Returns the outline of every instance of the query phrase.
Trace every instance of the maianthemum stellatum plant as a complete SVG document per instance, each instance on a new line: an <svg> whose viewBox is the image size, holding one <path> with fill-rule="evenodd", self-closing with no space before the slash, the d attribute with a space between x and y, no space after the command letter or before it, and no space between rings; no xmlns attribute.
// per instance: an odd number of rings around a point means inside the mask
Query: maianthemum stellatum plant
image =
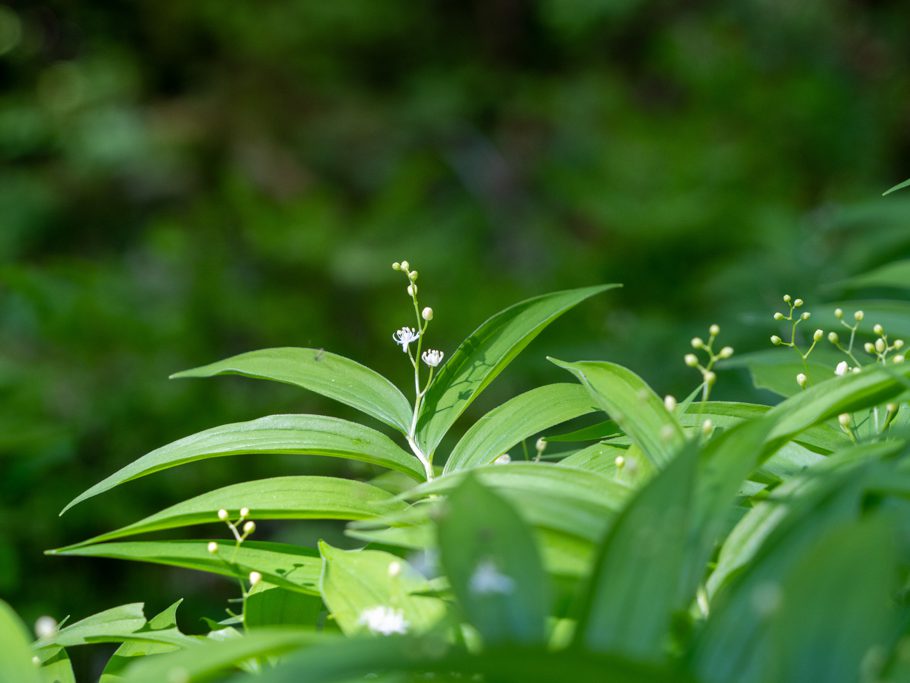
<svg viewBox="0 0 910 683"><path fill-rule="evenodd" d="M451 353L429 347L434 310L421 304L418 273L405 261L392 266L404 276L414 320L391 335L413 368L412 398L364 365L321 349L283 348L254 351L174 376L199 378L230 374L289 383L356 408L386 429L321 415L277 415L210 429L149 452L75 498L66 509L140 477L214 457L286 454L343 458L373 465L377 475L365 481L323 476L287 476L240 483L202 493L129 525L50 553L58 556L111 558L156 563L219 574L239 582L239 598L198 637L177 629L176 604L147 620L140 603L115 607L71 624L40 619L33 643L9 608L0 603L0 682L74 681L66 650L91 643L119 643L100 680L111 682L432 680L785 682L909 681L910 461L907 457L909 365L902 361L900 336L910 330L910 313L895 316L893 301L845 315L846 301L814 316L826 326L801 336L811 316L802 300L784 296L787 312L774 313L772 344L785 348L736 357L714 324L682 360L700 373L700 383L687 398L661 397L635 373L611 362L549 360L567 372L565 382L541 386L511 398L473 423L446 453L442 441L468 406L531 340L562 313L615 285L558 292L523 301L491 317ZM356 549L312 548L256 540L256 520L342 519ZM758 386L776 391L783 398L775 406L710 400L719 371L748 366ZM135 536L220 521L227 527L222 539L132 540ZM869 275L906 291L910 263ZM860 324L878 310L891 316L866 331Z"/></svg>

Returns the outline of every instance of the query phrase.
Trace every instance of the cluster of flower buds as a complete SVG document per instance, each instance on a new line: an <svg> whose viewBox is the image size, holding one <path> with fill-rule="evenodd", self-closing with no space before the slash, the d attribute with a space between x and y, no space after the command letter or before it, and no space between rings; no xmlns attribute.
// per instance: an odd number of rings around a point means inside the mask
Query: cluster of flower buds
<svg viewBox="0 0 910 683"><path fill-rule="evenodd" d="M421 353L421 342L429 323L434 318L434 310L429 306L421 308L417 298L418 292L417 282L419 274L417 270L412 270L408 261L401 261L392 263L393 270L402 272L406 276L408 283L406 290L412 301L416 316L417 328L405 326L395 331L392 336L394 342L402 347L402 351L410 356L412 364L417 368L418 358L424 362L429 368L434 369L441 364L444 356L442 351L431 349ZM411 354L410 346L413 342L417 347L417 354Z"/></svg>
<svg viewBox="0 0 910 683"><path fill-rule="evenodd" d="M873 331L877 338L872 342L867 342L864 346L864 350L869 354L875 357L876 362L883 364L887 362L889 354L894 353L890 360L895 363L901 363L905 360L904 355L900 352L904 346L904 341L896 338L893 342L889 341L888 336L880 323L873 326Z"/></svg>
<svg viewBox="0 0 910 683"><path fill-rule="evenodd" d="M688 366L699 370L702 375L703 383L703 400L707 400L711 388L716 382L717 377L713 369L717 361L728 359L733 356L734 350L731 346L725 346L714 352L714 344L721 330L717 324L712 324L709 328L709 336L707 342L699 337L693 338L690 343L693 349L697 351L702 351L707 354L707 360L703 365L699 360L698 356L694 353L689 353L684 356L684 362Z"/></svg>
<svg viewBox="0 0 910 683"><path fill-rule="evenodd" d="M793 298L788 294L783 296L783 301L788 307L788 313L774 312L773 319L778 322L790 322L789 341L776 334L770 337L771 343L775 346L783 346L791 348L798 352L804 362L808 359L818 343L825 337L824 329L816 329L811 336L811 345L804 351L800 348L797 341L797 328L800 323L810 319L812 314L808 311L799 311L806 305L802 298ZM801 389L807 388L809 383L808 375L799 372L796 376L796 382Z"/></svg>
<svg viewBox="0 0 910 683"><path fill-rule="evenodd" d="M226 524L234 537L236 545L238 546L251 535L256 531L256 524L250 518L250 511L248 507L242 507L239 511L239 519L235 522L231 520L228 510L223 508L218 510L217 515L218 519ZM218 553L219 547L217 542L212 541L208 544L207 549L209 553L214 554Z"/></svg>

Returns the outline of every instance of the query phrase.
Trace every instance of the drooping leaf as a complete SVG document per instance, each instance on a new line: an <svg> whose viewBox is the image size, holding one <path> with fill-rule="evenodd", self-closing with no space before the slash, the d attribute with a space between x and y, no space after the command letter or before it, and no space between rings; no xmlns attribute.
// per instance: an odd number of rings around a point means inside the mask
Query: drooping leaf
<svg viewBox="0 0 910 683"><path fill-rule="evenodd" d="M358 481L322 476L288 476L241 483L217 489L177 504L135 523L90 539L84 544L92 544L149 532L206 523L217 522L219 509L227 509L231 519L236 519L242 507L250 508L251 519L331 519L350 520L365 519L402 509L406 506L384 490Z"/></svg>
<svg viewBox="0 0 910 683"><path fill-rule="evenodd" d="M0 653L0 683L42 683L42 678L38 669L32 661L33 654L30 648L28 634L24 626L10 606L0 599L0 642L2 646Z"/></svg>
<svg viewBox="0 0 910 683"><path fill-rule="evenodd" d="M431 590L431 584L405 561L389 553L372 550L340 550L320 541L319 548L323 558L321 593L326 606L342 631L347 635L368 632L368 615L370 610L383 609L399 612L403 620L401 627L409 633L425 632L437 624L445 614L445 604L438 598L421 595ZM396 564L399 572L389 570Z"/></svg>
<svg viewBox="0 0 910 683"><path fill-rule="evenodd" d="M63 512L83 501L129 481L170 468L204 459L236 455L277 454L314 455L344 458L370 463L405 473L418 480L424 479L423 470L416 459L396 445L390 438L375 430L346 420L316 415L274 415L247 422L235 423L212 428L164 446L141 457L80 494L64 508Z"/></svg>
<svg viewBox="0 0 910 683"><path fill-rule="evenodd" d="M550 359L557 365L573 373L588 390L595 401L623 430L656 466L663 467L668 463L684 441L684 435L678 422L666 408L663 402L643 380L630 370L614 363L586 361L571 363Z"/></svg>
<svg viewBox="0 0 910 683"><path fill-rule="evenodd" d="M445 515L439 524L438 533L442 564L466 620L479 631L485 645L505 643L543 644L546 637L546 622L550 606L550 588L531 530L505 500L472 477L468 477L449 495Z"/></svg>
<svg viewBox="0 0 910 683"><path fill-rule="evenodd" d="M154 563L208 572L229 577L246 578L251 571L259 571L267 582L287 589L317 595L322 562L315 551L287 544L246 540L241 547L235 550L233 542L217 539L221 544L218 553L212 554L207 551L208 540L137 541L102 543L94 545L68 547L47 552L53 554L72 556L97 557Z"/></svg>
<svg viewBox="0 0 910 683"><path fill-rule="evenodd" d="M644 486L620 513L600 547L577 626L575 641L579 647L598 652L607 652L656 661L663 658L665 641L674 612L682 608L680 583L686 561L687 532L691 523L693 489L698 450L694 444L683 449L678 456Z"/></svg>
<svg viewBox="0 0 910 683"><path fill-rule="evenodd" d="M553 384L540 387L521 394L492 410L474 424L455 446L444 467L444 473L461 470L488 464L519 442L545 429L596 410L587 391L577 384Z"/></svg>
<svg viewBox="0 0 910 683"><path fill-rule="evenodd" d="M410 424L412 411L407 399L391 382L376 372L350 359L319 349L285 347L253 351L197 368L176 373L171 378L202 378L220 375L240 375L253 378L271 380L296 385L358 409L406 434Z"/></svg>
<svg viewBox="0 0 910 683"><path fill-rule="evenodd" d="M418 424L418 437L428 453L433 453L445 434L455 421L477 396L542 330L568 310L594 295L618 285L606 285L552 293L526 300L504 310L487 320L465 340L445 363L428 391L421 407Z"/></svg>

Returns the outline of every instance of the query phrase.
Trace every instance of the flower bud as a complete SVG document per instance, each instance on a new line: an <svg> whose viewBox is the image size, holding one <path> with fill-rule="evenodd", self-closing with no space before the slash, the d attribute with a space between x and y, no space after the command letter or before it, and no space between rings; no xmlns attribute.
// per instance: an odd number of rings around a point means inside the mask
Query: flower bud
<svg viewBox="0 0 910 683"><path fill-rule="evenodd" d="M255 532L256 527L255 522L251 521L247 521L243 527L243 532L245 535L249 535Z"/></svg>
<svg viewBox="0 0 910 683"><path fill-rule="evenodd" d="M708 386L712 386L716 381L716 374L712 371L708 371L704 373L704 381Z"/></svg>
<svg viewBox="0 0 910 683"><path fill-rule="evenodd" d="M824 336L824 331L821 329L817 329L814 334L813 336L813 340L817 342L821 340Z"/></svg>
<svg viewBox="0 0 910 683"><path fill-rule="evenodd" d="M241 519L245 519L250 516L250 509L247 507L242 507L239 512L240 516Z"/></svg>
<svg viewBox="0 0 910 683"><path fill-rule="evenodd" d="M889 403L887 404L886 405L886 409L889 413L893 413L897 411L898 407L897 404L893 403Z"/></svg>
<svg viewBox="0 0 910 683"><path fill-rule="evenodd" d="M778 346L782 344L782 338L777 335L772 335L770 338L771 343L776 346Z"/></svg>
<svg viewBox="0 0 910 683"><path fill-rule="evenodd" d="M409 267L409 262L405 260L399 264L400 269L404 271L408 271Z"/></svg>
<svg viewBox="0 0 910 683"><path fill-rule="evenodd" d="M893 363L898 364L903 363L905 360L905 356L902 354L898 354L893 357Z"/></svg>
<svg viewBox="0 0 910 683"><path fill-rule="evenodd" d="M802 388L806 387L808 379L804 373L799 373L796 377L797 384Z"/></svg>
<svg viewBox="0 0 910 683"><path fill-rule="evenodd" d="M617 469L622 469L624 467L625 463L625 458L621 455L619 455L615 457L614 461L614 465L615 465Z"/></svg>
<svg viewBox="0 0 910 683"><path fill-rule="evenodd" d="M848 427L850 423L850 415L847 413L843 413L838 416L838 420L839 424L843 427Z"/></svg>
<svg viewBox="0 0 910 683"><path fill-rule="evenodd" d="M543 453L547 446L547 442L545 438L541 437L542 438L538 438L535 444L535 448L538 453Z"/></svg>
<svg viewBox="0 0 910 683"><path fill-rule="evenodd" d="M432 307L425 307L422 311L421 316L425 321L429 321L433 319L434 313Z"/></svg>
<svg viewBox="0 0 910 683"><path fill-rule="evenodd" d="M249 582L251 586L255 586L262 581L262 574L256 571L252 571L249 575Z"/></svg>
<svg viewBox="0 0 910 683"><path fill-rule="evenodd" d="M720 330L719 326L716 324L712 324L709 328L709 332L712 336L716 336L719 334Z"/></svg>
<svg viewBox="0 0 910 683"><path fill-rule="evenodd" d="M215 554L219 551L219 546L217 542L212 541L207 544L207 551L211 554Z"/></svg>
<svg viewBox="0 0 910 683"><path fill-rule="evenodd" d="M698 337L694 337L690 343L693 349L700 349L704 347L704 343L702 339Z"/></svg>
<svg viewBox="0 0 910 683"><path fill-rule="evenodd" d="M388 567L388 575L393 578L399 576L401 572L402 566L400 562L396 560L391 562Z"/></svg>
<svg viewBox="0 0 910 683"><path fill-rule="evenodd" d="M896 350L903 348L904 344L904 340L900 339L896 339L893 343L893 348Z"/></svg>
<svg viewBox="0 0 910 683"><path fill-rule="evenodd" d="M783 301L786 303L790 303L792 299L790 295L789 294L785 294L783 297Z"/></svg>
<svg viewBox="0 0 910 683"><path fill-rule="evenodd" d="M837 376L841 376L845 375L848 371L849 367L846 361L842 361L837 364L835 369L835 373Z"/></svg>
<svg viewBox="0 0 910 683"><path fill-rule="evenodd" d="M875 341L874 347L875 345L875 350L879 353L884 353L886 346L884 341L881 337Z"/></svg>
<svg viewBox="0 0 910 683"><path fill-rule="evenodd" d="M867 353L871 354L875 352L875 345L869 342L868 342L864 344L864 349Z"/></svg>
<svg viewBox="0 0 910 683"><path fill-rule="evenodd" d="M677 406L677 402L675 398L671 395L664 396L664 405L667 410L671 412L675 410Z"/></svg>
<svg viewBox="0 0 910 683"><path fill-rule="evenodd" d="M828 340L833 344L838 344L839 342L839 335L835 332L831 331L828 335Z"/></svg>
<svg viewBox="0 0 910 683"><path fill-rule="evenodd" d="M844 313L842 309L840 308L836 308L834 312L834 316L840 321L843 317Z"/></svg>
<svg viewBox="0 0 910 683"><path fill-rule="evenodd" d="M397 261L392 264L392 269L396 271L400 270L401 266L401 264Z"/></svg>
<svg viewBox="0 0 910 683"><path fill-rule="evenodd" d="M854 318L857 322L862 321L864 317L864 312L861 310L859 310L854 313Z"/></svg>
<svg viewBox="0 0 910 683"><path fill-rule="evenodd" d="M493 463L496 465L505 465L511 463L511 458L508 453L504 453L496 458Z"/></svg>
<svg viewBox="0 0 910 683"><path fill-rule="evenodd" d="M408 276L411 282L415 282L418 278L419 273L415 270L416 271L411 271Z"/></svg>
<svg viewBox="0 0 910 683"><path fill-rule="evenodd" d="M698 365L698 361L697 357L693 354L686 354L684 357L684 361L687 366L691 367L695 367Z"/></svg>
<svg viewBox="0 0 910 683"><path fill-rule="evenodd" d="M217 516L219 520L223 521L227 521L228 519L228 513L226 509L219 509L217 513Z"/></svg>
<svg viewBox="0 0 910 683"><path fill-rule="evenodd" d="M773 318L775 321L779 321L784 319L784 315L780 312L776 312L773 314Z"/></svg>
<svg viewBox="0 0 910 683"><path fill-rule="evenodd" d="M713 423L711 419L706 419L702 424L702 431L705 436L710 435L714 428Z"/></svg>
<svg viewBox="0 0 910 683"><path fill-rule="evenodd" d="M58 622L51 616L44 615L38 618L35 623L34 629L36 635L38 639L49 638L57 634L58 630Z"/></svg>
<svg viewBox="0 0 910 683"><path fill-rule="evenodd" d="M800 298L798 298L792 302L795 308L799 308L803 306L805 302Z"/></svg>
<svg viewBox="0 0 910 683"><path fill-rule="evenodd" d="M873 328L873 332L877 335L883 335L884 333L883 325L876 323Z"/></svg>
<svg viewBox="0 0 910 683"><path fill-rule="evenodd" d="M412 297L416 295L417 291L417 286L413 284L409 284L406 290L408 295Z"/></svg>
<svg viewBox="0 0 910 683"><path fill-rule="evenodd" d="M801 317L800 315L801 320L807 320L811 317L811 313L807 311L801 314Z"/></svg>
<svg viewBox="0 0 910 683"><path fill-rule="evenodd" d="M718 357L722 359L727 359L733 356L734 350L731 346L725 346L719 351Z"/></svg>

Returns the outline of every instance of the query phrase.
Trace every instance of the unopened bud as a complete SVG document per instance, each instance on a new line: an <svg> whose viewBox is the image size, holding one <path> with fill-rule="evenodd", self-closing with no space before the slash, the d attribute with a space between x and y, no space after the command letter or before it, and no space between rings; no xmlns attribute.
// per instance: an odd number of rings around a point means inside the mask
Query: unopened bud
<svg viewBox="0 0 910 683"><path fill-rule="evenodd" d="M693 349L700 349L704 347L704 343L702 339L698 337L694 337L690 343Z"/></svg>
<svg viewBox="0 0 910 683"><path fill-rule="evenodd" d="M416 271L411 271L408 276L411 282L415 282L418 278L419 273L415 270Z"/></svg>
<svg viewBox="0 0 910 683"><path fill-rule="evenodd" d="M797 384L802 388L806 387L808 379L804 373L799 373L796 377Z"/></svg>
<svg viewBox="0 0 910 683"><path fill-rule="evenodd" d="M734 351L733 347L725 346L720 351L717 356L722 359L727 359L733 356Z"/></svg>
<svg viewBox="0 0 910 683"><path fill-rule="evenodd" d="M250 516L250 509L247 507L242 507L239 512L240 516L241 519L245 519Z"/></svg>
<svg viewBox="0 0 910 683"><path fill-rule="evenodd" d="M903 363L905 360L905 356L902 354L898 354L893 357L893 363L898 364Z"/></svg>
<svg viewBox="0 0 910 683"><path fill-rule="evenodd" d="M401 264L397 261L392 264L392 269L396 271L400 270L401 266Z"/></svg>
<svg viewBox="0 0 910 683"><path fill-rule="evenodd" d="M873 327L873 332L877 335L882 335L884 334L884 330L882 325L877 323Z"/></svg>
<svg viewBox="0 0 910 683"><path fill-rule="evenodd" d="M34 628L36 636L40 639L53 637L58 631L58 622L53 617L45 615L38 618L35 623Z"/></svg>
<svg viewBox="0 0 910 683"><path fill-rule="evenodd" d="M226 509L219 509L217 513L218 520L225 521L228 519L228 513Z"/></svg>
<svg viewBox="0 0 910 683"><path fill-rule="evenodd" d="M251 586L255 586L262 581L262 574L256 571L252 571L249 575L249 582Z"/></svg>
<svg viewBox="0 0 910 683"><path fill-rule="evenodd" d="M868 342L864 344L864 349L867 353L871 354L875 352L875 346L872 342Z"/></svg>
<svg viewBox="0 0 910 683"><path fill-rule="evenodd" d="M854 313L854 318L857 322L862 321L864 317L864 312L861 310L859 310Z"/></svg>
<svg viewBox="0 0 910 683"><path fill-rule="evenodd" d="M900 339L896 339L893 343L892 345L895 350L898 350L904 347L904 340Z"/></svg>
<svg viewBox="0 0 910 683"><path fill-rule="evenodd" d="M824 331L821 329L817 329L813 335L813 340L817 342L821 340L824 336Z"/></svg>
<svg viewBox="0 0 910 683"><path fill-rule="evenodd" d="M667 410L671 412L675 410L677 406L677 402L675 398L671 395L664 396L664 405Z"/></svg>
<svg viewBox="0 0 910 683"><path fill-rule="evenodd" d="M773 318L775 321L779 321L784 319L784 315L780 312L776 312L773 314Z"/></svg>
<svg viewBox="0 0 910 683"><path fill-rule="evenodd" d="M850 415L847 413L843 413L838 416L838 420L839 424L843 427L848 427L850 423Z"/></svg>
<svg viewBox="0 0 910 683"><path fill-rule="evenodd" d="M839 376L845 375L848 371L849 367L846 361L842 361L837 364L835 370L835 374Z"/></svg>
<svg viewBox="0 0 910 683"><path fill-rule="evenodd" d="M408 286L406 290L408 295L412 297L416 295L417 289L416 285L412 284L408 285Z"/></svg>
<svg viewBox="0 0 910 683"><path fill-rule="evenodd" d="M219 546L217 542L212 541L207 544L207 550L210 554L214 554L218 552L219 548Z"/></svg>
<svg viewBox="0 0 910 683"><path fill-rule="evenodd" d="M711 336L716 336L719 334L720 330L719 326L716 324L712 324L709 328L709 332Z"/></svg>
<svg viewBox="0 0 910 683"><path fill-rule="evenodd" d="M388 575L393 578L399 576L401 572L402 566L399 561L391 561L388 567Z"/></svg>
<svg viewBox="0 0 910 683"><path fill-rule="evenodd" d="M714 428L712 420L706 419L702 424L702 431L705 436L710 435Z"/></svg>
<svg viewBox="0 0 910 683"><path fill-rule="evenodd" d="M776 346L778 346L782 344L782 338L777 335L772 335L770 338L771 343Z"/></svg>
<svg viewBox="0 0 910 683"><path fill-rule="evenodd" d="M839 335L835 332L831 331L828 335L828 340L833 344L838 344L839 342Z"/></svg>
<svg viewBox="0 0 910 683"><path fill-rule="evenodd" d="M896 412L898 408L897 404L893 403L889 403L886 405L886 409L889 413L893 413Z"/></svg>
<svg viewBox="0 0 910 683"><path fill-rule="evenodd" d="M883 339L880 338L875 341L874 347L875 345L875 349L878 353L882 353L885 351L886 345Z"/></svg>
<svg viewBox="0 0 910 683"><path fill-rule="evenodd" d="M799 308L803 306L805 302L800 298L798 298L792 302L795 308Z"/></svg>
<svg viewBox="0 0 910 683"><path fill-rule="evenodd" d="M834 316L840 321L843 317L844 313L842 309L840 308L836 308L834 312Z"/></svg>
<svg viewBox="0 0 910 683"><path fill-rule="evenodd" d="M422 311L421 316L425 321L429 321L433 319L434 313L432 307L425 307Z"/></svg>
<svg viewBox="0 0 910 683"><path fill-rule="evenodd" d="M790 303L792 299L790 295L789 294L785 294L783 297L783 301L786 303Z"/></svg>
<svg viewBox="0 0 910 683"><path fill-rule="evenodd" d="M246 535L252 534L256 530L256 526L255 522L251 521L247 521L243 527L243 533Z"/></svg>
<svg viewBox="0 0 910 683"><path fill-rule="evenodd" d="M510 454L506 453L499 456L494 460L494 464L499 465L503 465L511 463L511 459Z"/></svg>
<svg viewBox="0 0 910 683"><path fill-rule="evenodd" d="M405 260L398 265L400 265L400 269L406 271L409 269L409 262Z"/></svg>
<svg viewBox="0 0 910 683"><path fill-rule="evenodd" d="M801 314L800 319L806 321L804 320L808 320L811 316L811 313L807 311Z"/></svg>
<svg viewBox="0 0 910 683"><path fill-rule="evenodd" d="M538 453L543 453L547 446L547 440L542 437L538 438L535 444L535 448Z"/></svg>
<svg viewBox="0 0 910 683"><path fill-rule="evenodd" d="M693 354L686 354L684 357L684 361L687 366L691 367L695 367L698 365L698 361L697 357Z"/></svg>
<svg viewBox="0 0 910 683"><path fill-rule="evenodd" d="M625 463L625 458L621 455L617 455L614 460L614 464L616 468L621 469L624 467Z"/></svg>
<svg viewBox="0 0 910 683"><path fill-rule="evenodd" d="M708 386L712 386L716 381L716 374L712 371L708 371L704 373L704 381Z"/></svg>

